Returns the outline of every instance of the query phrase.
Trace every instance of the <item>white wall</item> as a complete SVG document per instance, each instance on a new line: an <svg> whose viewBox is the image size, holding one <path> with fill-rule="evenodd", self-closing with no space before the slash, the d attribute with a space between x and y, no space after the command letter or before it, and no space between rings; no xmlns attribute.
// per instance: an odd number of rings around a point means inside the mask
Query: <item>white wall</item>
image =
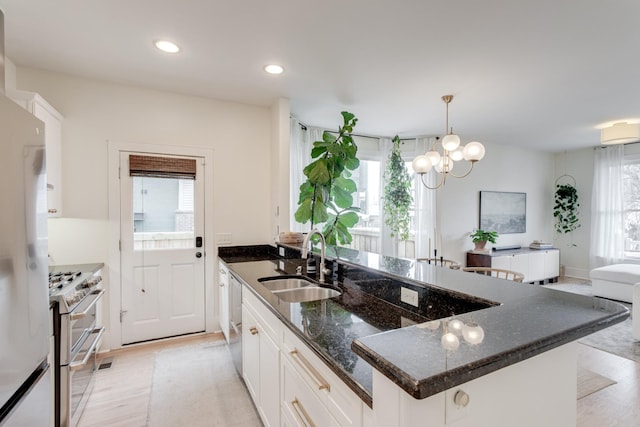
<svg viewBox="0 0 640 427"><path fill-rule="evenodd" d="M555 178L565 174L570 175L575 178L580 206L579 215L581 227L569 234L565 235L554 234L554 243L561 251L561 263L566 266L566 275L569 276L588 279L590 267L589 262L589 254L591 219L592 187L593 175L594 147L555 154ZM635 154L640 153L640 144L627 144L624 149L626 154ZM627 260L624 262L637 263L637 260ZM559 183L565 183L568 181L564 180Z"/></svg>
<svg viewBox="0 0 640 427"><path fill-rule="evenodd" d="M553 166L553 154L539 151L483 142L487 151L484 159L477 163L470 175L462 179L448 178L445 185L438 192L438 213L443 246L439 251L444 257L455 259L466 265L466 252L474 246L468 235L479 226L479 191L526 192L526 232L515 234L500 234L495 246L518 245L526 247L534 240L551 241L553 236L552 219L552 207L554 187Z"/></svg>
<svg viewBox="0 0 640 427"><path fill-rule="evenodd" d="M269 108L181 95L85 79L37 70L18 68L17 89L38 92L65 117L63 124L63 211L66 218L106 220L108 216L107 167L107 141L128 142L214 148L214 187L210 194L214 199L214 213L206 220L214 220L216 233L232 233L234 245L270 242L270 182L260 178L271 174L270 156L271 120ZM66 236L66 242L52 242L52 250L74 247L77 236ZM96 261L102 261L103 252L95 248ZM50 226L54 232L59 223L52 219ZM55 259L64 258L64 253L53 253Z"/></svg>
<svg viewBox="0 0 640 427"><path fill-rule="evenodd" d="M62 142L62 193L64 218L49 219L49 250L55 264L102 262L108 265L104 272L107 279L113 273L109 267L110 224L108 214L108 142L208 148L213 150L213 188L206 189L208 197L213 197L213 209L204 220L213 223L213 239L217 233L231 233L233 244L267 243L273 241L271 208L272 198L271 176L272 134L272 114L270 108L182 95L86 79L39 70L16 67L16 89L38 92L64 116ZM217 292L213 292L213 277L208 277L206 287L215 300L212 306L214 321L208 318L207 325L217 324ZM119 347L119 334L108 339L107 348ZM112 307L105 306L104 313L117 312L116 301L112 301ZM217 245L214 253L207 257L207 263L216 263ZM106 318L106 322L115 322L114 318Z"/></svg>

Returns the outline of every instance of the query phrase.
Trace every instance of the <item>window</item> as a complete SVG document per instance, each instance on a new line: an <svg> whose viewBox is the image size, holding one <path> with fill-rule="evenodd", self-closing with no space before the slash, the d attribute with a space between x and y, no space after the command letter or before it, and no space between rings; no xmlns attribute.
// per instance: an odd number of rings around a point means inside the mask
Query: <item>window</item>
<svg viewBox="0 0 640 427"><path fill-rule="evenodd" d="M640 258L640 156L625 157L625 163L623 167L623 199L624 207L623 214L624 222L625 242L624 246L625 256L630 257Z"/></svg>

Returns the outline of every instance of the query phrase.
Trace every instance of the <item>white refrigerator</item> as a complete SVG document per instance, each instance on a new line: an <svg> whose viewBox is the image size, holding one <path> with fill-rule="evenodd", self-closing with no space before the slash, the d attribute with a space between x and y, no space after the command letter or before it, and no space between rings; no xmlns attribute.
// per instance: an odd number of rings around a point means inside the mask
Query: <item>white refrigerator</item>
<svg viewBox="0 0 640 427"><path fill-rule="evenodd" d="M48 283L47 233L47 193L45 167L44 124L0 93L0 427L47 427L51 425L51 394L49 361L50 337Z"/></svg>

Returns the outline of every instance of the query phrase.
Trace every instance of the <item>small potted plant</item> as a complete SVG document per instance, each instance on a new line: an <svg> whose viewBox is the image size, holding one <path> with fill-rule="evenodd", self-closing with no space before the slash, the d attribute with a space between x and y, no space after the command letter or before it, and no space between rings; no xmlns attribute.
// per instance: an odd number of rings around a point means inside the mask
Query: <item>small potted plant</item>
<svg viewBox="0 0 640 427"><path fill-rule="evenodd" d="M498 233L494 231L485 231L481 229L478 229L470 235L472 241L475 245L474 251L485 251L485 246L488 241L495 245Z"/></svg>

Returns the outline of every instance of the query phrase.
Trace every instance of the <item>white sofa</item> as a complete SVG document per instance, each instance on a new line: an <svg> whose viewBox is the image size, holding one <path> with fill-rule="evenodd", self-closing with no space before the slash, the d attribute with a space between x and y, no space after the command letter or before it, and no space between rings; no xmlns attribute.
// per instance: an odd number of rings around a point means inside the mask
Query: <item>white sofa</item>
<svg viewBox="0 0 640 427"><path fill-rule="evenodd" d="M633 295L633 285L640 282L640 264L615 264L597 268L590 270L590 278L592 283L593 293L596 296L632 303Z"/></svg>

